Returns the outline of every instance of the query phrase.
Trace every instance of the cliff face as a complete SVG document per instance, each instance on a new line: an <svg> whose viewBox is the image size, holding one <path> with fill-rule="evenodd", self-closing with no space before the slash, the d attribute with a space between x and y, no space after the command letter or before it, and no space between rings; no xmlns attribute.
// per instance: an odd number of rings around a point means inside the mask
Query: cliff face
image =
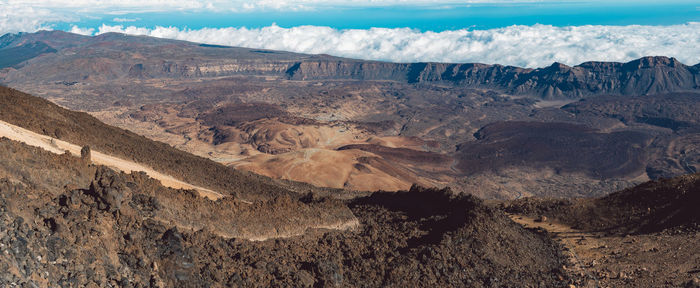
<svg viewBox="0 0 700 288"><path fill-rule="evenodd" d="M147 74L149 78L181 78L204 77L214 77L240 75L279 75L285 72L291 64L282 62L280 63L264 63L253 61L228 61L221 63L210 62L200 63L192 61L158 61L156 62L150 62L133 64L129 70L128 76L132 76L134 70L139 72L138 75L143 75Z"/></svg>
<svg viewBox="0 0 700 288"><path fill-rule="evenodd" d="M368 80L445 85L498 90L508 94L533 96L548 99L577 98L601 94L639 95L694 90L700 89L700 65L688 66L673 58L661 57L646 57L626 63L606 62L588 62L572 67L557 62L546 68L530 69L508 66L472 63L462 64L440 63L395 63L347 59L323 55L308 55L285 52L198 44L180 41L110 33L89 37L54 31L27 34L8 34L0 37L0 54L14 55L9 63L14 67L0 70L0 81L6 83L34 80L78 82L93 80L99 81L125 79L216 77L243 75L254 76L272 76L290 80L318 81L327 80ZM16 50L29 51L33 53L9 53Z"/></svg>
<svg viewBox="0 0 700 288"><path fill-rule="evenodd" d="M675 91L685 91L698 89L699 80L698 69L684 65L674 58L660 57L645 57L626 63L602 62L587 62L577 66L571 67L562 64L556 63L549 67L535 70L520 79L528 79L513 88L517 92L530 91L545 97L555 97L559 96L572 97L581 97L598 94L644 95Z"/></svg>
<svg viewBox="0 0 700 288"><path fill-rule="evenodd" d="M399 64L384 62L379 62L335 59L323 60L310 59L302 62L297 62L289 68L286 72L288 79L295 80L334 80L338 79L357 80L383 80L406 81L410 71L410 64Z"/></svg>
<svg viewBox="0 0 700 288"><path fill-rule="evenodd" d="M391 63L348 61L313 61L299 62L287 71L288 79L299 80L353 79L360 80L389 80L413 83L430 83L481 88L498 89L510 94L538 96L544 98L578 98L599 94L643 95L667 92L696 90L700 88L700 65L686 66L674 58L660 57L645 57L626 63L604 62L588 62L572 67L557 62L546 68L530 69L508 66L469 63L465 64L430 63L397 64Z"/></svg>

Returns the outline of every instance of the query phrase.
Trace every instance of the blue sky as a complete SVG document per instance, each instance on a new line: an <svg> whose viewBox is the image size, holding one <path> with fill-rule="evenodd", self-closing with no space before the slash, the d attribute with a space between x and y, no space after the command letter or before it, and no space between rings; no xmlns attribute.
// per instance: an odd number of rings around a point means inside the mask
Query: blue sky
<svg viewBox="0 0 700 288"><path fill-rule="evenodd" d="M659 1L637 2L569 1L565 2L532 2L453 4L366 6L315 7L307 10L290 11L281 9L271 9L243 11L217 10L168 11L141 13L126 13L112 14L90 13L88 17L82 17L79 21L51 23L55 27L61 29L69 29L71 25L98 28L101 24L120 25L126 24L145 27L170 26L182 28L199 29L207 27L239 27L258 28L268 26L274 23L282 27L291 27L305 25L326 26L339 29L366 29L374 27L393 28L413 28L425 31L441 31L467 28L472 29L485 29L519 25L547 24L557 26L601 25L663 25L684 24L690 22L700 22L700 3L686 2L663 2Z"/></svg>
<svg viewBox="0 0 700 288"><path fill-rule="evenodd" d="M444 62L480 62L535 67L543 66L555 61L573 65L589 60L624 61L647 55L662 55L676 57L690 65L700 61L700 1L603 1L599 0L569 1L526 0L522 1L494 0L461 1L439 0L354 0L256 0L252 1L188 0L0 0L0 34L23 31L32 32L41 29L57 29L92 35L108 32L119 32L218 44L284 50L307 53L323 53L340 56L398 62L435 61Z"/></svg>

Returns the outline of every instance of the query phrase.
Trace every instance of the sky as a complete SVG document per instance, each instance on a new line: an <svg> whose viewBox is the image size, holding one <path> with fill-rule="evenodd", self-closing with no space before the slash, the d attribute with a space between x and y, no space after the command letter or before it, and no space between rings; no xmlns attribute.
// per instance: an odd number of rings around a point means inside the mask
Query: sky
<svg viewBox="0 0 700 288"><path fill-rule="evenodd" d="M269 49L396 62L473 62L521 66L530 68L547 66L554 62L576 65L586 61L628 61L644 56L670 56L692 66L700 61L700 1L676 0L659 1L549 0L487 0L465 1L437 0L256 0L252 1L186 0L0 0L0 34L46 30L61 30L88 35L115 32L185 40L204 43Z"/></svg>

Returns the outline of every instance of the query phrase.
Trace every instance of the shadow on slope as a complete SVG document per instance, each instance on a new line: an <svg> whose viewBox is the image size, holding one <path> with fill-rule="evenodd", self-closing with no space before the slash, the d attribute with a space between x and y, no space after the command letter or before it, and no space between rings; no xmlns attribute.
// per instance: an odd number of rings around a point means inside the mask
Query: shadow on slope
<svg viewBox="0 0 700 288"><path fill-rule="evenodd" d="M352 201L349 206L361 221L363 229L360 233L373 238L374 251L363 257L367 261L384 261L383 269L388 271L380 285L414 285L430 287L468 286L477 287L510 287L541 280L556 286L565 285L556 278L563 273L560 269L564 263L556 245L543 235L531 232L514 223L499 211L485 206L481 200L471 195L455 195L448 189L429 189L413 186L409 191L389 192L377 192L369 196Z"/></svg>
<svg viewBox="0 0 700 288"><path fill-rule="evenodd" d="M527 198L516 200L503 204L506 211L534 216L543 215L565 223L579 229L591 231L604 231L614 234L626 234L630 233L641 234L652 233L672 229L676 231L700 231L700 215L697 210L700 205L700 174L691 174L674 178L651 181L597 199L549 200Z"/></svg>
<svg viewBox="0 0 700 288"><path fill-rule="evenodd" d="M36 57L46 53L54 53L58 51L49 46L45 43L41 42L30 42L32 43L27 43L20 46L3 49L0 50L0 69L8 67L17 67L18 64Z"/></svg>

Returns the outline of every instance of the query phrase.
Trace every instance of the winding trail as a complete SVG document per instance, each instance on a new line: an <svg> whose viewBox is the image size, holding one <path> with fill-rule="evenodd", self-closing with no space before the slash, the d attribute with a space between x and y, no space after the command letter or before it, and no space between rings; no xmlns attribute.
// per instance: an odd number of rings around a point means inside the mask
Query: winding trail
<svg viewBox="0 0 700 288"><path fill-rule="evenodd" d="M196 190L202 196L212 200L216 200L224 197L224 195L209 189L194 185L177 179L169 175L164 174L144 165L128 160L123 159L93 150L91 152L91 159L93 163L110 167L125 172L140 171L144 172L149 176L160 181L164 186L176 189L185 189ZM28 145L38 147L53 153L62 154L67 151L76 156L80 156L81 146L76 145L31 131L0 120L0 137L5 137L12 140L22 142Z"/></svg>
<svg viewBox="0 0 700 288"><path fill-rule="evenodd" d="M596 260L600 260L602 256L598 248L605 245L600 236L593 233L578 230L566 225L554 222L546 221L537 221L536 219L522 215L507 214L512 220L526 228L542 229L551 234L553 239L560 242L565 247L570 260L575 265L570 269L575 272L579 272L586 276L589 281L584 287L600 287L599 279L588 268L587 263Z"/></svg>

